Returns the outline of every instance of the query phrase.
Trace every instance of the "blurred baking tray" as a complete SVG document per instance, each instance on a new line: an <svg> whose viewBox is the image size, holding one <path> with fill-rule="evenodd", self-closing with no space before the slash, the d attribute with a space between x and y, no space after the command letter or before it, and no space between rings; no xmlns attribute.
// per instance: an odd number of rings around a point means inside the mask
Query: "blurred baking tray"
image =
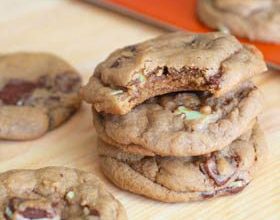
<svg viewBox="0 0 280 220"><path fill-rule="evenodd" d="M194 32L206 32L211 30L199 22L196 15L196 0L87 0L87 1L95 4L102 7L130 16L139 20L153 24L159 26L168 30L184 30ZM250 42L254 44L262 51L266 59L272 67L276 68L280 68L280 45L257 42ZM244 39L239 39L245 43L250 41Z"/></svg>

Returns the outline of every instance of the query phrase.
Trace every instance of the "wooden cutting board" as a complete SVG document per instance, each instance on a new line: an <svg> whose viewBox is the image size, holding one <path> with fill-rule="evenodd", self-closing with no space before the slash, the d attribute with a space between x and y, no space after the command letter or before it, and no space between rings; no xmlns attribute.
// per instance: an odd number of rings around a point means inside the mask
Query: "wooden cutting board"
<svg viewBox="0 0 280 220"><path fill-rule="evenodd" d="M93 172L102 179L114 195L124 204L130 219L139 220L154 219L158 220L163 219L189 219L194 220L211 219L215 220L228 219L280 220L280 214L280 89L280 74L270 71L255 80L263 91L267 101L265 110L261 118L261 123L265 131L271 152L269 160L246 190L237 195L203 202L199 202L176 204L167 204L154 201L120 190L107 181L101 173L99 169L96 151L96 134L91 122L90 107L85 104L75 117L71 119L68 123L37 140L25 142L14 142L0 141L0 171L18 168L36 168L53 165L74 167ZM162 31L127 18L77 1L35 0L0 0L0 43L1 53L19 51L46 51L55 53L63 57L76 67L82 75L85 83L87 81L97 63L104 59L113 49L144 40L162 33Z"/></svg>

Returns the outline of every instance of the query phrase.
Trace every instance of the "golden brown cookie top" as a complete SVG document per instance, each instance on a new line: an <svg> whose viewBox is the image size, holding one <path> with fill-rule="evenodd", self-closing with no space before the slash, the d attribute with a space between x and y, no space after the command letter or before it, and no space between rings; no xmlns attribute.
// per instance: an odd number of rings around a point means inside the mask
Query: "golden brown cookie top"
<svg viewBox="0 0 280 220"><path fill-rule="evenodd" d="M243 45L233 36L218 32L214 33L200 34L177 32L163 35L154 39L120 49L112 53L106 60L99 64L89 82L81 91L82 96L87 102L92 103L97 111L115 114L127 114L133 107L154 96L172 92L189 90L204 91L208 91L218 96L234 88L241 82L253 76L266 70L266 65L260 52L254 46Z"/></svg>

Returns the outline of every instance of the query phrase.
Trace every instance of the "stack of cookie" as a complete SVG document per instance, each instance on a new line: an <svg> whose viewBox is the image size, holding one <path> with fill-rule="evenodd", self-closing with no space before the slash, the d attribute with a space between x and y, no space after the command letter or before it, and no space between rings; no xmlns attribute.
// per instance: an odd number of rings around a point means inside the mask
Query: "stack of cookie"
<svg viewBox="0 0 280 220"><path fill-rule="evenodd" d="M113 53L103 62L99 64L87 85L81 89L82 98L92 104L93 120L100 139L98 148L103 172L113 183L123 189L158 200L168 202L176 202L202 199L231 194L241 191L251 180L257 166L262 162L266 152L266 146L262 132L257 123L257 117L262 109L262 98L258 89L250 80L253 76L262 73L267 69L261 53L253 46L241 44L235 37L222 33L190 34L178 32L164 35L154 39L118 50Z"/></svg>

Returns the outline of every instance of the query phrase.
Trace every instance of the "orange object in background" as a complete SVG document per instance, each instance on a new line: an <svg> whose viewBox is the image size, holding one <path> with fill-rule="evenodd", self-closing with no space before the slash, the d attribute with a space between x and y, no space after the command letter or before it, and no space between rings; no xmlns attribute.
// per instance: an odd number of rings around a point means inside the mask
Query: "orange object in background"
<svg viewBox="0 0 280 220"><path fill-rule="evenodd" d="M193 32L206 32L212 30L202 25L197 18L196 13L196 0L102 0L104 1L96 0L88 0L100 5L108 7L126 14L132 15L147 21L152 20L153 23L157 23L168 26L169 28L173 27ZM264 54L266 60L276 64L280 65L280 45L257 42L250 42L251 43L255 44ZM249 42L247 39L241 39L242 42Z"/></svg>

